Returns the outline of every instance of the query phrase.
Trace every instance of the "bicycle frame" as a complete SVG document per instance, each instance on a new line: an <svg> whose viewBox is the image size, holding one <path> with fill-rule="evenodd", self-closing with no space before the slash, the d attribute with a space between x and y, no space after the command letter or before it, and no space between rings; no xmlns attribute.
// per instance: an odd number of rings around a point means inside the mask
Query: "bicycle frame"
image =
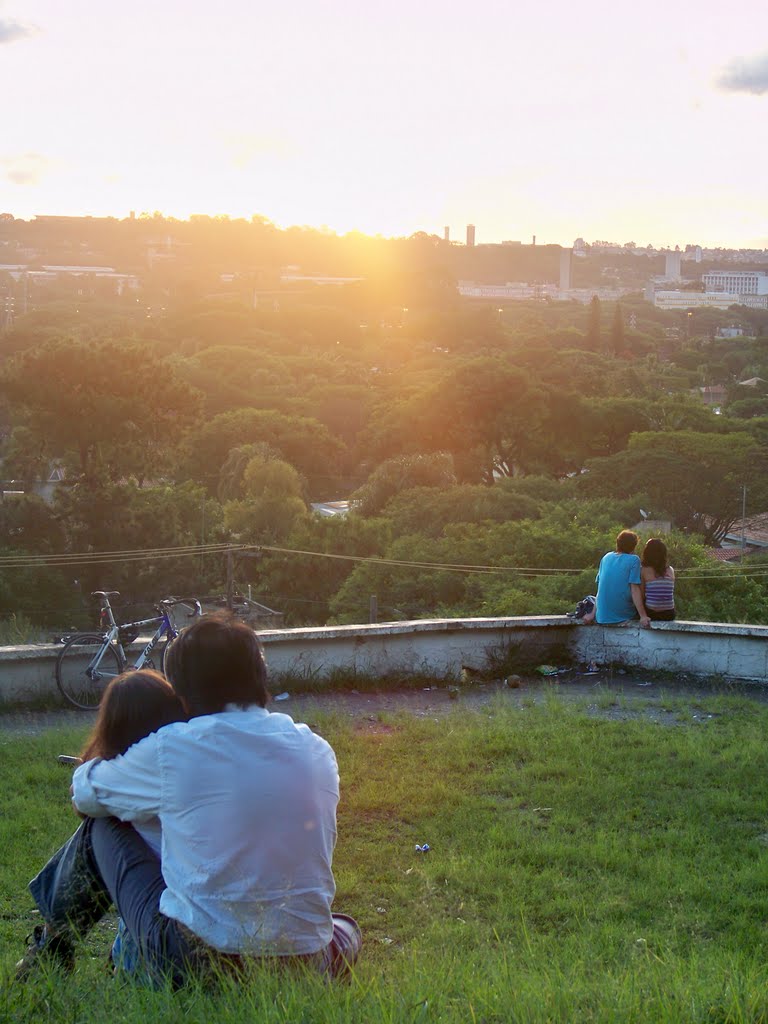
<svg viewBox="0 0 768 1024"><path fill-rule="evenodd" d="M178 634L171 622L167 612L163 611L160 616L112 627L110 635L122 650L127 663L128 658L124 647L119 638L120 630L134 629L157 624L156 630L131 667L139 670L146 662L159 641L164 637L171 639Z"/></svg>
<svg viewBox="0 0 768 1024"><path fill-rule="evenodd" d="M136 670L142 668L150 658L152 652L160 640L166 637L170 640L177 636L178 632L172 623L165 608L159 616L133 622L119 624L115 621L113 609L107 598L101 610L102 616L106 615L110 626L104 633L103 644L86 668L86 675L93 680L104 678L113 673L99 672L99 666L106 650L112 645L120 651L119 660L124 668L128 662L128 656L120 638L121 630L138 629L148 626L156 626L155 631L131 667Z"/></svg>

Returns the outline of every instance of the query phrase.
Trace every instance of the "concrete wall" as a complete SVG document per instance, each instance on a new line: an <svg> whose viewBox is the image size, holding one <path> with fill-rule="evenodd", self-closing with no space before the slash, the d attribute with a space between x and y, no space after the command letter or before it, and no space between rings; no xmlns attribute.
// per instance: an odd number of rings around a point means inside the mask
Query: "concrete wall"
<svg viewBox="0 0 768 1024"><path fill-rule="evenodd" d="M320 680L343 673L357 673L375 676L420 673L459 678L463 665L482 671L499 659L505 659L508 673L513 671L517 657L523 665L547 660L610 663L707 675L722 675L734 680L765 681L768 677L768 626L688 622L656 623L653 628L581 626L564 616L491 619L451 619L266 631L261 633L275 689L283 677ZM55 692L54 667L59 645L39 645L35 646L0 648L0 701L17 701Z"/></svg>

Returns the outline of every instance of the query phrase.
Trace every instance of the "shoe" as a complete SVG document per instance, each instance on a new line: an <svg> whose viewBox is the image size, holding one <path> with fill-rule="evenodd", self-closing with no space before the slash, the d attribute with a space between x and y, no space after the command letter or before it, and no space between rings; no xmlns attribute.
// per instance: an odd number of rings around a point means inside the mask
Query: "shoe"
<svg viewBox="0 0 768 1024"><path fill-rule="evenodd" d="M24 956L17 962L15 970L15 977L17 981L24 981L39 967L54 967L69 973L73 972L75 965L74 951L69 936L59 935L50 935L46 926L39 925L34 928L33 933L25 939L29 944Z"/></svg>

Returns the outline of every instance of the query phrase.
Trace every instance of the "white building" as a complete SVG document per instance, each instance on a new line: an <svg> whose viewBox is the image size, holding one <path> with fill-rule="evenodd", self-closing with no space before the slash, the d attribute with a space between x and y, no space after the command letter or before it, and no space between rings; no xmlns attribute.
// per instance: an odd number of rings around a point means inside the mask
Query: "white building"
<svg viewBox="0 0 768 1024"><path fill-rule="evenodd" d="M710 307L720 309L727 309L731 306L739 304L741 300L739 294L722 292L716 293L675 290L655 291L654 304L657 308L665 310L685 310L693 308Z"/></svg>
<svg viewBox="0 0 768 1024"><path fill-rule="evenodd" d="M707 292L731 292L741 296L748 295L757 296L768 295L768 274L764 271L727 271L712 271L701 276Z"/></svg>

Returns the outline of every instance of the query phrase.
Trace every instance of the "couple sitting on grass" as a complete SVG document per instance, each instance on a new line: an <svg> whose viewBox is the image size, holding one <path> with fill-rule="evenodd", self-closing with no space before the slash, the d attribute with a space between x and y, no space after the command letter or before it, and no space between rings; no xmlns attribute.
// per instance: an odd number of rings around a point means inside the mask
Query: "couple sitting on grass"
<svg viewBox="0 0 768 1024"><path fill-rule="evenodd" d="M97 722L72 783L73 804L85 820L29 885L43 920L16 972L21 981L43 963L72 970L76 937L84 935L113 904L121 917L118 964L156 983L183 984L189 977L240 969L253 961L303 965L330 977L345 973L358 957L361 943L360 929L351 917L330 913L335 890L332 866L340 777L331 745L300 723L267 710L266 668L261 648L251 628L226 616L206 616L182 633L167 653L166 670L170 683L153 671L128 672L107 686Z"/></svg>
<svg viewBox="0 0 768 1024"><path fill-rule="evenodd" d="M616 551L606 553L601 560L597 576L598 585L595 612L590 616L585 616L584 622L596 621L602 625L629 625L638 621L641 627L648 628L652 621L669 621L675 618L674 590L675 574L667 559L667 548L662 540L654 538L647 541L640 558L634 552L640 538L632 531L623 529L616 538Z"/></svg>

